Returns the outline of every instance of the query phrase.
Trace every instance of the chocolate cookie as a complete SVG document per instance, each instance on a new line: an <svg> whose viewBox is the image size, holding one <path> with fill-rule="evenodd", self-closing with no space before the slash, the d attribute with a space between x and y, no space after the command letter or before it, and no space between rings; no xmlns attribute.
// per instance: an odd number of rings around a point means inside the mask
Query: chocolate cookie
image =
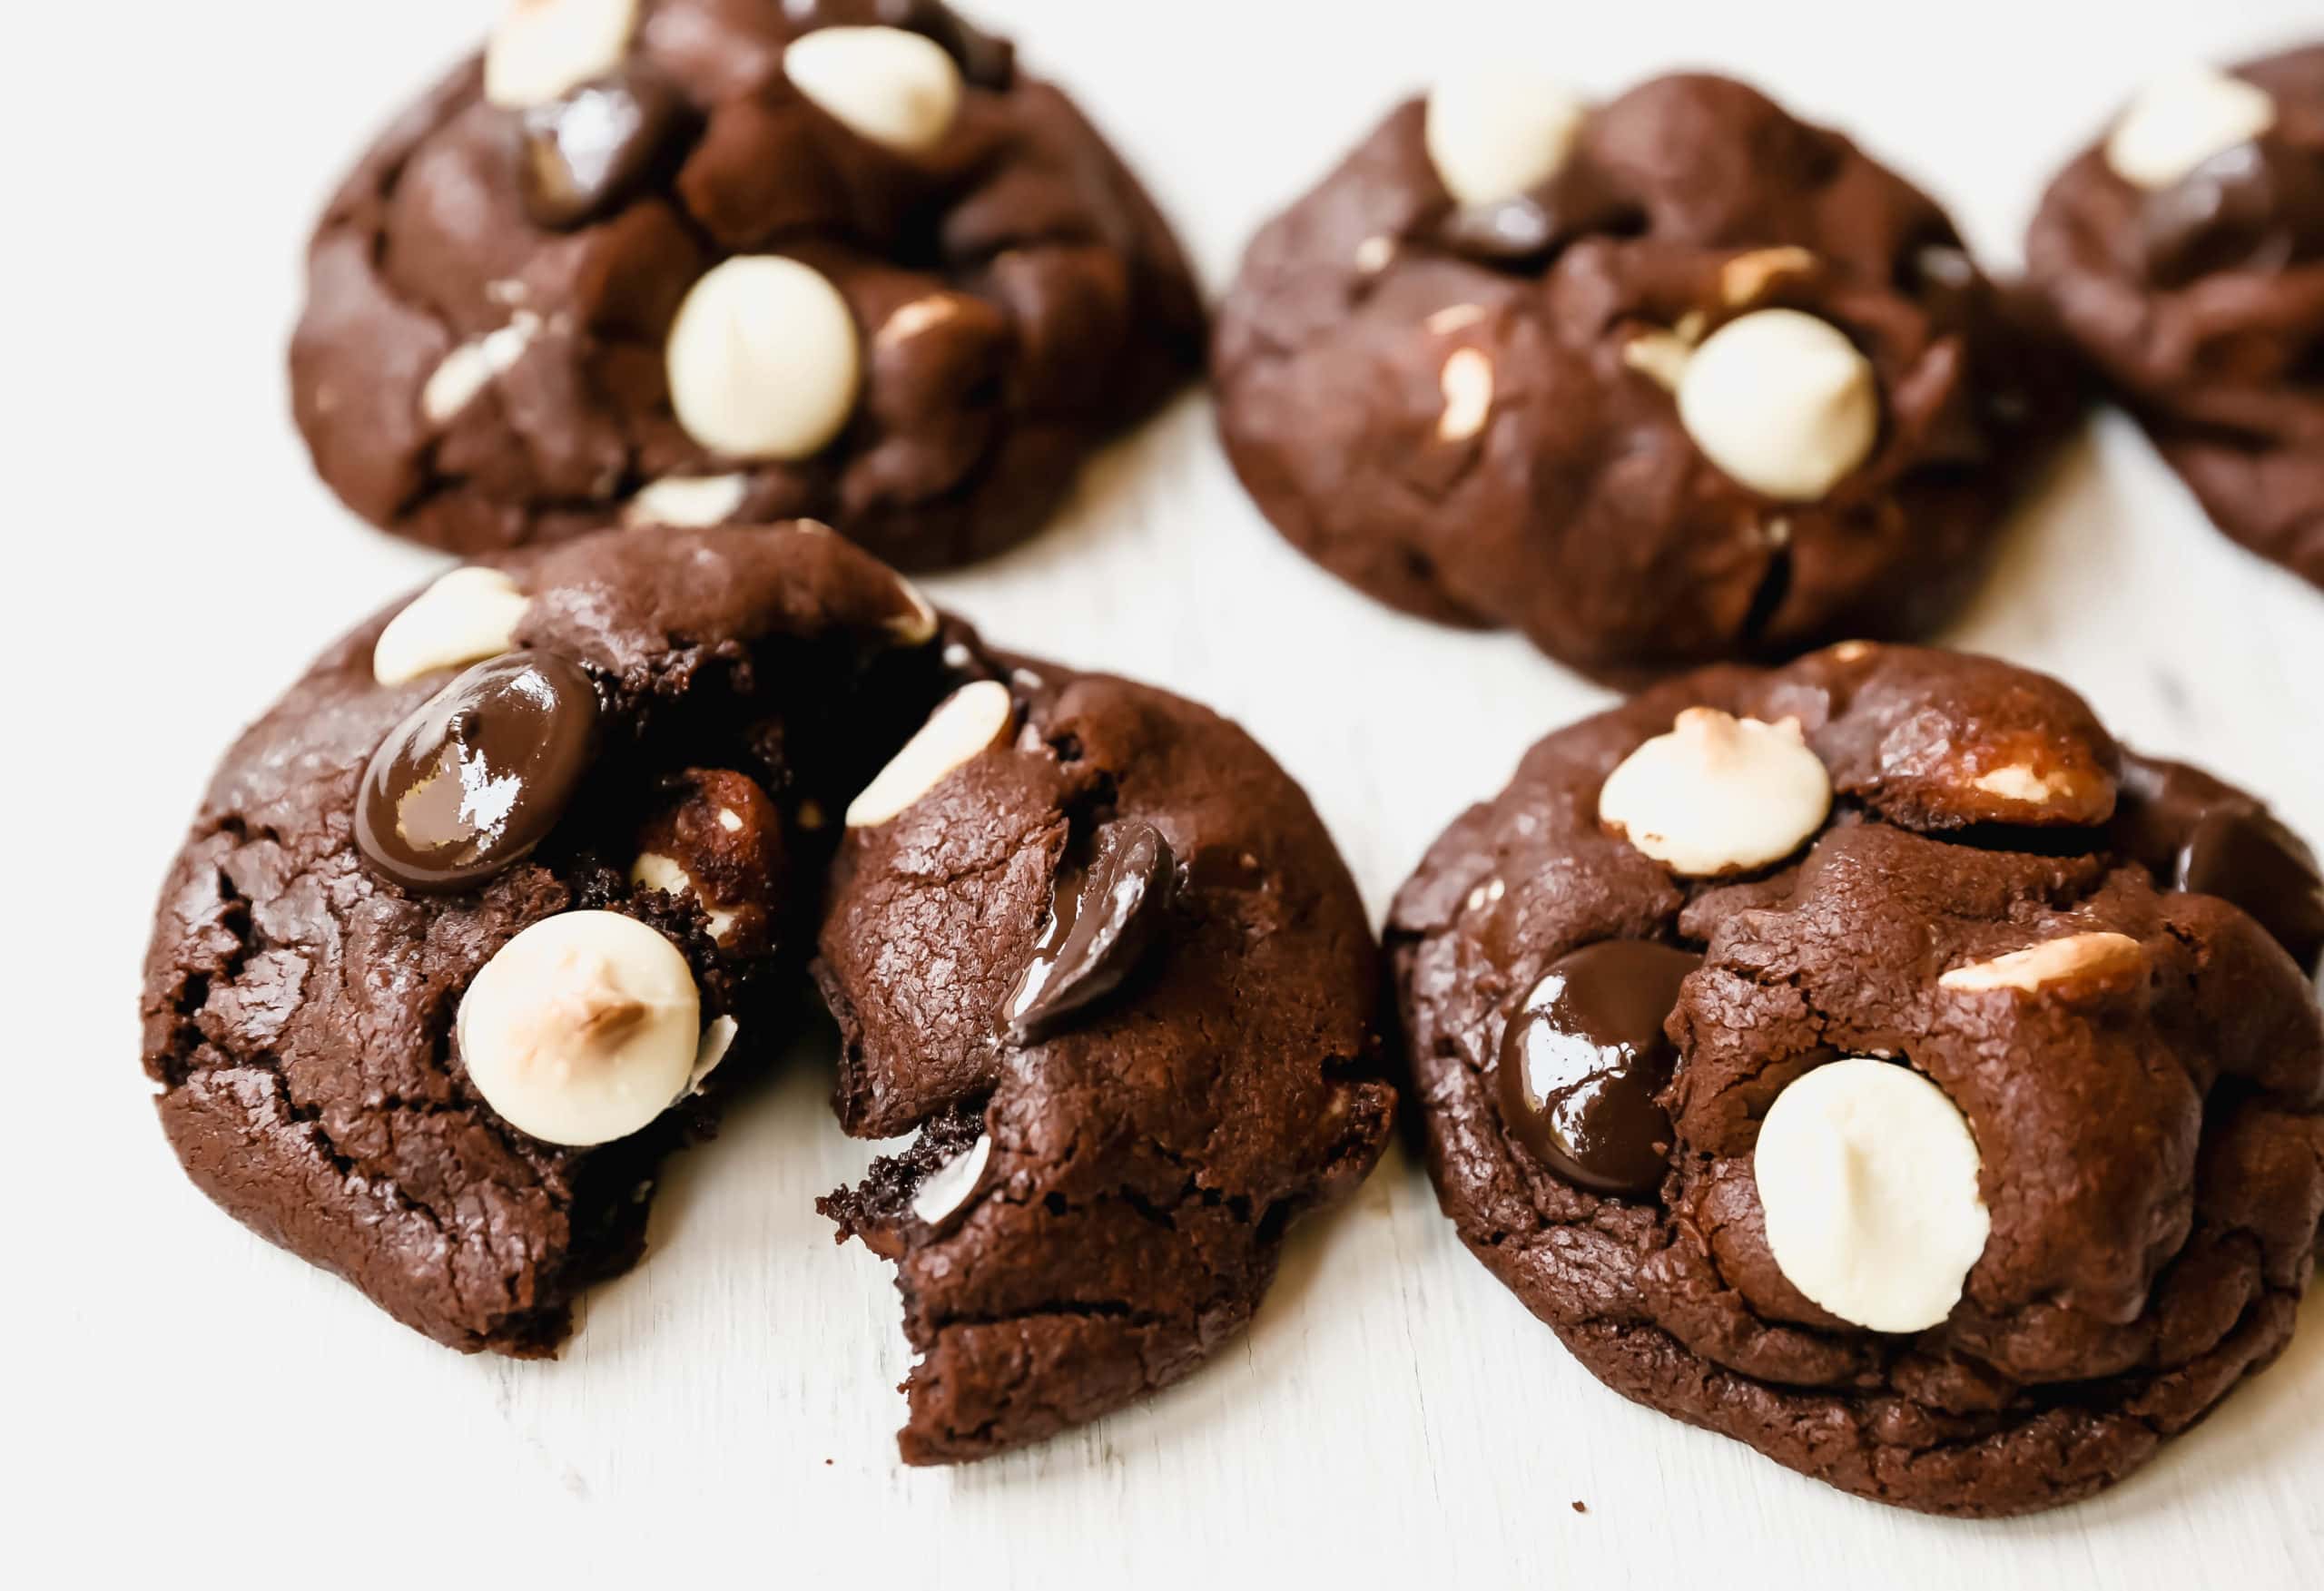
<svg viewBox="0 0 2324 1591"><path fill-rule="evenodd" d="M1052 513L1096 444L1153 409L1200 361L1202 311L1175 240L1140 188L1063 93L1015 70L1011 50L931 0L514 0L487 47L395 123L330 202L310 246L308 305L290 349L295 415L325 480L358 514L395 533L468 555L563 537L620 517L680 526L818 516L900 566L933 568L986 556L1030 535Z"/></svg>
<svg viewBox="0 0 2324 1591"><path fill-rule="evenodd" d="M849 1133L876 1138L921 1129L915 1144L822 1203L842 1230L894 1262L914 1363L901 1452L912 1464L970 1459L1040 1439L1180 1379L1246 1323L1273 1275L1288 1221L1349 1193L1382 1153L1394 1105L1378 1056L1374 949L1357 892L1304 794L1245 732L1204 709L1150 687L1032 662L962 690L853 809L833 878L816 974L844 1036L836 1108Z"/></svg>
<svg viewBox="0 0 2324 1591"><path fill-rule="evenodd" d="M1434 1181L1464 1242L1610 1387L1847 1491L1904 1507L1968 1517L2028 1512L2088 1495L2130 1472L2283 1349L2313 1266L2324 1205L2324 1020L2312 980L2324 960L2324 889L2312 854L2250 798L2195 771L2121 751L2078 698L2046 678L1982 658L1856 643L1768 672L1721 667L1678 680L1536 744L1506 790L1452 825L1395 900L1388 933Z"/></svg>
<svg viewBox="0 0 2324 1591"><path fill-rule="evenodd" d="M1846 634L1910 637L1943 622L1978 581L2004 510L2067 413L2051 359L1974 264L1943 211L1837 133L1801 123L1751 88L1719 77L1661 77L1596 109L1532 78L1452 83L1400 107L1322 184L1258 234L1221 313L1212 352L1223 438L1247 488L1282 533L1315 560L1384 602L1448 624L1518 627L1560 661L1614 678L1723 658L1788 655Z"/></svg>
<svg viewBox="0 0 2324 1591"><path fill-rule="evenodd" d="M144 1056L167 1134L196 1184L258 1233L351 1281L397 1318L452 1346L531 1357L556 1350L578 1291L635 1262L660 1157L713 1126L726 1096L789 1037L820 922L819 981L847 1037L837 1108L851 1133L924 1130L915 1147L827 1203L843 1229L898 1260L915 1345L913 1461L968 1458L1033 1440L1184 1375L1250 1318L1295 1214L1343 1198L1377 1160L1393 1110L1380 1059L1376 951L1348 873L1299 789L1237 728L1163 692L995 655L874 559L816 525L612 531L453 573L337 644L226 757L165 888L145 975Z"/></svg>
<svg viewBox="0 0 2324 1591"><path fill-rule="evenodd" d="M2127 404L2221 528L2247 547L2324 586L2324 46L2311 46L2249 64L2228 74L2196 67L2149 85L2100 143L2081 154L2053 182L2028 236L2029 269L2065 329Z"/></svg>
<svg viewBox="0 0 2324 1591"><path fill-rule="evenodd" d="M451 576L334 645L224 759L165 887L144 977L143 1050L167 1134L196 1184L260 1234L350 1280L398 1319L451 1346L529 1356L556 1348L578 1291L636 1261L658 1159L714 1123L727 1087L779 1048L791 1026L837 811L914 724L940 686L933 613L875 560L827 533L772 529L618 533Z"/></svg>

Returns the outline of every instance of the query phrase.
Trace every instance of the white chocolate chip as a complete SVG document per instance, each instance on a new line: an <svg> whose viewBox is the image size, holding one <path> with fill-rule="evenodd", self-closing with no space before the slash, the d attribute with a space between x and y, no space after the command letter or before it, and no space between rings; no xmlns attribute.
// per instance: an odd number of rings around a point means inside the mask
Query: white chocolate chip
<svg viewBox="0 0 2324 1591"><path fill-rule="evenodd" d="M548 1143L586 1146L624 1137L646 1126L685 1090L701 1048L699 995L685 959L670 941L643 922L612 912L584 909L548 918L517 934L475 975L458 1011L458 1045L468 1075L492 1108L522 1132Z"/></svg>
<svg viewBox="0 0 2324 1591"><path fill-rule="evenodd" d="M935 607L917 587L901 576L896 576L898 586L911 605L911 612L891 622L891 628L905 644L914 646L923 644L936 635L939 626L939 615Z"/></svg>
<svg viewBox="0 0 2324 1591"><path fill-rule="evenodd" d="M1430 94L1425 110L1424 144L1445 190L1462 204L1489 203L1522 193L1551 179L1567 162L1588 113L1588 103L1561 84L1533 73L1503 65L1486 69L1439 83Z"/></svg>
<svg viewBox="0 0 2324 1591"><path fill-rule="evenodd" d="M1783 246L1754 250L1729 258L1720 269L1720 290L1723 300L1731 308L1739 308L1758 300L1778 278L1814 270L1817 259L1810 250L1796 246Z"/></svg>
<svg viewBox="0 0 2324 1591"><path fill-rule="evenodd" d="M874 339L876 345L886 348L909 339L959 315L962 307L960 296L950 292L937 292L909 301L894 310L881 325Z"/></svg>
<svg viewBox="0 0 2324 1591"><path fill-rule="evenodd" d="M2055 798L2073 790L2075 780L2063 772L2041 776L2026 764L2012 764L1983 773L1971 781L1974 789L2015 801L2034 805L2046 805Z"/></svg>
<svg viewBox="0 0 2324 1591"><path fill-rule="evenodd" d="M704 1028L686 1088L687 1094L699 1094L709 1076L727 1056L739 1029L737 1020L729 1015L715 1018Z"/></svg>
<svg viewBox="0 0 2324 1591"><path fill-rule="evenodd" d="M1472 303L1463 303L1446 307L1433 313L1424 319L1423 327L1432 334L1449 335L1481 321L1487 315L1483 306Z"/></svg>
<svg viewBox="0 0 2324 1591"><path fill-rule="evenodd" d="M748 495L751 480L744 473L699 476L666 476L648 484L635 493L622 515L625 525L651 525L679 528L700 528L724 524L741 508Z"/></svg>
<svg viewBox="0 0 2324 1591"><path fill-rule="evenodd" d="M1778 1095L1761 1125L1753 1164L1769 1249L1784 1276L1818 1307L1856 1325L1884 1332L1914 1332L1943 1323L1960 1299L1966 1276L1984 1251L1991 1222L1978 1188L1981 1156L1967 1123L1938 1085L1907 1066L1862 1056L1830 1063L1807 1074Z"/></svg>
<svg viewBox="0 0 2324 1591"><path fill-rule="evenodd" d="M716 820L722 830L727 832L740 832L743 827L743 819L731 809L722 808L717 810Z"/></svg>
<svg viewBox="0 0 2324 1591"><path fill-rule="evenodd" d="M1836 327L1816 317L1790 309L1768 309L1744 315L1712 333L1687 364L1676 393L1679 415L1687 432L1713 465L1739 484L1772 498L1804 502L1821 498L1869 456L1877 436L1880 414L1877 379L1870 363Z"/></svg>
<svg viewBox="0 0 2324 1591"><path fill-rule="evenodd" d="M1376 234L1365 238L1357 247L1354 259L1354 267L1362 275L1375 275L1394 260L1397 250L1396 239L1385 234Z"/></svg>
<svg viewBox="0 0 2324 1591"><path fill-rule="evenodd" d="M997 681L980 681L962 687L942 702L911 740L852 802L845 816L848 828L866 828L886 823L917 801L949 773L1003 740L1011 726L1015 710L1007 687Z"/></svg>
<svg viewBox="0 0 2324 1591"><path fill-rule="evenodd" d="M669 388L678 418L688 434L704 447L736 459L798 460L814 455L845 427L861 385L861 355L855 326L845 300L823 275L793 259L759 255L729 260L706 273L690 290L672 327L666 350Z"/></svg>
<svg viewBox="0 0 2324 1591"><path fill-rule="evenodd" d="M1483 428L1492 408L1495 387L1493 365L1488 356L1472 347L1455 349L1441 369L1440 384L1443 405L1437 435L1445 442L1462 442L1474 437Z"/></svg>
<svg viewBox="0 0 2324 1591"><path fill-rule="evenodd" d="M457 569L438 579L389 621L374 644L373 662L374 679L382 685L399 684L434 671L480 661L513 650L515 633L529 602L509 576L495 569L472 566Z"/></svg>
<svg viewBox="0 0 2324 1591"><path fill-rule="evenodd" d="M2152 82L2136 96L2112 131L2105 147L2105 162L2121 178L2141 188L2157 190L2172 186L2212 157L2264 135L2277 122L2277 109L2270 96L2257 85L2208 67L2196 65Z"/></svg>
<svg viewBox="0 0 2324 1591"><path fill-rule="evenodd" d="M638 22L639 0L511 0L486 48L484 93L492 105L519 110L551 102L621 64Z"/></svg>
<svg viewBox="0 0 2324 1591"><path fill-rule="evenodd" d="M702 899L702 894L694 877L675 859L662 852L641 852L634 861L629 875L631 881L643 888L677 896ZM736 919L733 912L710 908L704 905L704 915L707 928L713 938L723 943Z"/></svg>
<svg viewBox="0 0 2324 1591"><path fill-rule="evenodd" d="M1692 344L1675 333L1658 329L1640 333L1623 345L1622 356L1625 365L1675 393L1679 388L1693 354Z"/></svg>
<svg viewBox="0 0 2324 1591"><path fill-rule="evenodd" d="M980 1134L970 1149L947 1162L923 1182L911 1201L912 1213L924 1224L938 1225L957 1211L976 1189L989 1164L993 1145L990 1134Z"/></svg>
<svg viewBox="0 0 2324 1591"><path fill-rule="evenodd" d="M2048 984L2076 977L2102 977L2142 970L2145 956L2137 940L2116 932L2093 931L2050 940L1983 962L1954 968L1940 976L1939 986L1951 991L1977 993L2005 989L2032 994Z"/></svg>
<svg viewBox="0 0 2324 1591"><path fill-rule="evenodd" d="M544 323L538 315L518 310L506 326L453 349L436 368L422 389L420 405L423 416L432 426L444 427L463 412L493 380L517 365L542 330Z"/></svg>
<svg viewBox="0 0 2324 1591"><path fill-rule="evenodd" d="M808 33L788 44L783 56L784 74L804 97L862 138L905 154L924 153L942 142L958 116L964 91L960 73L952 57L932 39L914 32L887 26L832 26Z"/></svg>
<svg viewBox="0 0 2324 1591"><path fill-rule="evenodd" d="M1600 791L1600 820L1623 833L1632 846L1685 877L1709 877L1759 868L1788 857L1820 827L1830 810L1832 791L1828 771L1805 741L1797 719L1771 724L1705 707L1679 712L1670 732L1644 742L1609 775Z"/></svg>

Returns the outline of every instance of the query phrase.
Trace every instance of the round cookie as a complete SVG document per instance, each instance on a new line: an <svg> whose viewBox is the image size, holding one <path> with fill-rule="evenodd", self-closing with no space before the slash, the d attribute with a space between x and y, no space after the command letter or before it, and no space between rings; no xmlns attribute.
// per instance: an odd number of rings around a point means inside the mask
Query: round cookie
<svg viewBox="0 0 2324 1591"><path fill-rule="evenodd" d="M2128 406L2221 530L2242 545L2324 587L2324 44L2253 61L2227 74L2193 66L2149 85L2101 142L2078 156L2052 182L2028 236L2028 269L2066 331Z"/></svg>
<svg viewBox="0 0 2324 1591"><path fill-rule="evenodd" d="M1445 623L1518 628L1561 662L1613 679L1718 659L1787 655L1851 633L1907 638L1942 623L1978 581L2004 509L2061 422L2053 362L1974 265L1943 211L1837 133L1801 123L1751 88L1717 76L1657 78L1596 109L1533 80L1452 82L1399 108L1315 189L1258 234L1220 314L1211 355L1224 441L1248 490L1280 532L1315 560L1384 602Z"/></svg>
<svg viewBox="0 0 2324 1591"><path fill-rule="evenodd" d="M197 1185L259 1233L350 1281L396 1318L453 1347L529 1356L552 1351L569 1329L572 1299L639 1257L656 1162L715 1121L726 1087L779 1048L793 1023L823 866L846 799L913 726L940 686L933 612L885 567L827 531L789 528L613 533L448 578L336 643L225 756L165 886L144 972L143 1056L167 1135Z"/></svg>
<svg viewBox="0 0 2324 1591"><path fill-rule="evenodd" d="M2081 1498L2128 1474L2284 1348L2312 1269L2324 1205L2324 1022L2312 980L2324 962L2324 891L2312 854L2250 798L2195 771L2122 752L2076 696L2043 676L1968 655L1849 643L1769 673L1724 666L1679 679L1540 741L1500 796L1466 812L1441 837L1393 903L1388 934L1433 1181L1465 1243L1610 1387L1847 1491L1925 1511L1975 1517L2027 1512Z"/></svg>
<svg viewBox="0 0 2324 1591"><path fill-rule="evenodd" d="M1377 1045L1375 950L1355 888L1303 792L1244 732L1204 708L1133 682L1021 661L956 698L903 759L911 777L858 805L836 864L816 972L844 1038L836 1107L850 1134L881 1138L921 1128L916 1144L822 1203L842 1230L894 1262L914 1360L901 1453L916 1465L974 1458L1039 1439L1182 1378L1246 1323L1274 1274L1287 1222L1349 1194L1381 1154L1394 1109Z"/></svg>
<svg viewBox="0 0 2324 1591"><path fill-rule="evenodd" d="M1092 447L1157 407L1200 362L1203 314L1176 241L1137 184L1063 93L1015 70L1011 49L927 0L513 0L488 46L404 115L361 160L323 214L309 252L309 300L290 355L296 418L327 484L363 517L399 535L468 555L568 536L615 518L686 526L820 517L901 567L940 567L986 556L1030 535L1052 514Z"/></svg>

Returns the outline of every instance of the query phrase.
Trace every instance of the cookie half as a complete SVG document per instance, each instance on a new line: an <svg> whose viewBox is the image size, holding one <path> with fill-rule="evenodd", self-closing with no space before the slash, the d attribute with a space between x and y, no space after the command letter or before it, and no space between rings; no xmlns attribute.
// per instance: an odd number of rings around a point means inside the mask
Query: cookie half
<svg viewBox="0 0 2324 1591"><path fill-rule="evenodd" d="M928 0L525 0L509 7L486 50L409 111L359 162L323 214L310 250L309 298L290 356L296 417L325 481L359 515L391 532L468 555L573 535L615 518L687 526L820 517L901 567L940 567L983 557L1029 535L1051 515L1093 447L1156 408L1199 364L1203 316L1177 244L1137 184L1065 94L1016 70L1011 48Z"/></svg>
<svg viewBox="0 0 2324 1591"><path fill-rule="evenodd" d="M1745 84L1705 74L1660 77L1599 107L1521 72L1448 83L1396 109L1328 178L1257 235L1221 312L1211 354L1224 440L1246 488L1284 535L1324 565L1386 603L1446 623L1520 629L1561 662L1616 679L1728 658L1788 655L1848 634L1909 639L1944 622L1978 581L2005 509L2066 418L2055 362L1971 260L1944 211L1837 133L1805 123Z"/></svg>
<svg viewBox="0 0 2324 1591"><path fill-rule="evenodd" d="M912 1147L823 1203L842 1230L894 1262L914 1363L901 1451L914 1464L970 1459L1039 1439L1182 1378L1246 1325L1273 1276L1289 1222L1350 1194L1384 1150L1395 1098L1381 1070L1375 948L1354 885L1304 793L1242 730L1191 702L1118 678L980 656L989 679L969 685L932 719L902 785L858 804L838 856L815 972L844 1037L836 1109L850 1134L884 1138L920 1129Z"/></svg>
<svg viewBox="0 0 2324 1591"><path fill-rule="evenodd" d="M2052 183L2028 236L2028 267L2064 329L2132 411L2221 529L2241 545L2324 587L2324 44L2290 51L2222 72L2192 64L2145 87L2100 142L2081 153Z"/></svg>
<svg viewBox="0 0 2324 1591"><path fill-rule="evenodd" d="M2324 1023L2313 981L2324 958L2324 890L2312 853L2251 799L2196 771L2122 752L2076 696L2045 677L1968 655L1855 643L1769 672L1719 668L1678 680L1536 744L1506 790L1450 827L1395 900L1388 933L1433 1181L1465 1243L1610 1387L1849 1492L1911 1508L1969 1517L2024 1513L2084 1497L2129 1473L2283 1350L2312 1270L2324 1203Z"/></svg>
<svg viewBox="0 0 2324 1591"><path fill-rule="evenodd" d="M759 528L606 534L491 570L460 570L334 645L222 761L164 888L144 973L143 1058L168 1138L197 1185L255 1232L350 1281L404 1323L461 1350L546 1354L567 1333L575 1295L636 1261L661 1156L713 1125L727 1091L779 1050L790 1031L838 813L940 693L934 614L888 569L828 531Z"/></svg>

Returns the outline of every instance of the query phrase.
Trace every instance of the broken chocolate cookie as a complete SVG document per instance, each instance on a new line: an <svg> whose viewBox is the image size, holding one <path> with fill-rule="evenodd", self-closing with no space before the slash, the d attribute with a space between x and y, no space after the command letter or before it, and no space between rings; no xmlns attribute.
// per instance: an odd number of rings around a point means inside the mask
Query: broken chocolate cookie
<svg viewBox="0 0 2324 1591"><path fill-rule="evenodd" d="M1037 1440L1180 1379L1245 1326L1272 1278L1291 1219L1344 1199L1383 1152L1395 1098L1382 1074L1372 938L1354 887L1304 794L1242 730L1177 696L1116 678L984 657L987 679L966 685L897 761L911 777L856 811L838 857L816 973L843 1036L837 1110L849 1133L880 1138L921 1129L914 1146L823 1203L842 1230L895 1262L914 1363L901 1449L913 1464L971 1459Z"/></svg>

